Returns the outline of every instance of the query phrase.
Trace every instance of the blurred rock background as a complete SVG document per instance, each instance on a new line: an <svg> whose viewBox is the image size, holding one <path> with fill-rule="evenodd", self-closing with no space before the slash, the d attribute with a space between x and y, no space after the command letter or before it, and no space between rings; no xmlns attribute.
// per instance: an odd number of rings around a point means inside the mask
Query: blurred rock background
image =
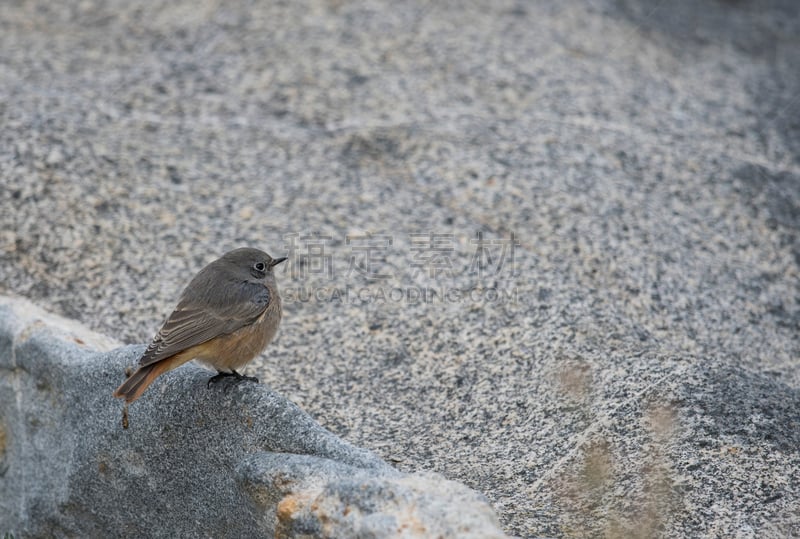
<svg viewBox="0 0 800 539"><path fill-rule="evenodd" d="M84 0L65 2L4 2L0 17L0 292L22 296L129 343L148 341L193 273L228 249L250 244L293 260L278 277L287 299L280 337L249 371L350 442L373 450L402 470L434 470L487 494L508 532L519 536L770 537L800 535L800 98L800 6L790 0L644 2L632 0L573 2L274 1L134 2Z"/></svg>

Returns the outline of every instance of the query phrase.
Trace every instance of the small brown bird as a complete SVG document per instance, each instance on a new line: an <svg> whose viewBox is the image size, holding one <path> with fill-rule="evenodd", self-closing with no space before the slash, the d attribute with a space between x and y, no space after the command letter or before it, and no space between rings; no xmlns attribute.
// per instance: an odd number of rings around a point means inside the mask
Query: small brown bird
<svg viewBox="0 0 800 539"><path fill-rule="evenodd" d="M235 376L239 380L259 381L254 377L244 376L236 371L254 358L267 346L276 334L281 318L281 302L272 268L287 258L272 259L267 253L251 248L241 248L229 252L206 266L196 275L182 293L177 306L167 319L140 359L139 368L112 394L128 403L135 401L158 376L195 358L219 372L208 380L209 385L227 376Z"/></svg>

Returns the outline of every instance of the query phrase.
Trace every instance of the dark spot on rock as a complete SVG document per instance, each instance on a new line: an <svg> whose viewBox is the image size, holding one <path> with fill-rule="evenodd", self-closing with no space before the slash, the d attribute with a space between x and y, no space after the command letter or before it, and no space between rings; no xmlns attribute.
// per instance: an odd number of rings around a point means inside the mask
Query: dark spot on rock
<svg viewBox="0 0 800 539"><path fill-rule="evenodd" d="M348 82L348 86L354 87L355 86L360 86L366 83L370 78L359 73L354 72L349 75Z"/></svg>
<svg viewBox="0 0 800 539"><path fill-rule="evenodd" d="M527 15L527 10L520 4L518 4L508 11L508 14L515 17L523 17Z"/></svg>
<svg viewBox="0 0 800 539"><path fill-rule="evenodd" d="M552 295L552 291L548 288L540 287L537 293L537 299L540 301L547 301Z"/></svg>
<svg viewBox="0 0 800 539"><path fill-rule="evenodd" d="M170 181L174 184L178 185L182 183L182 178L179 173L176 167L170 165L171 166L166 166Z"/></svg>

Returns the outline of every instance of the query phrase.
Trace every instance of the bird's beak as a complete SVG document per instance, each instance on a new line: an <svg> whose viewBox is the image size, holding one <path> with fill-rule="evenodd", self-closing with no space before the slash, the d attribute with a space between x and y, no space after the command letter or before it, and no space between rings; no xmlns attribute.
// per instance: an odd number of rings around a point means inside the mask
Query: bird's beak
<svg viewBox="0 0 800 539"><path fill-rule="evenodd" d="M280 257L282 258L274 259L273 260L271 264L271 267L273 267L283 262L289 258L287 257Z"/></svg>

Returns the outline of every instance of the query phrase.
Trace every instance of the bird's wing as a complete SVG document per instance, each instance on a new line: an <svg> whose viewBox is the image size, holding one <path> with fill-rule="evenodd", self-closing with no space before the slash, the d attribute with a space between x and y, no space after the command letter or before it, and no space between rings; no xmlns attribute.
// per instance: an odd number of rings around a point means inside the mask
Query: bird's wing
<svg viewBox="0 0 800 539"><path fill-rule="evenodd" d="M231 333L254 322L266 309L270 301L269 290L261 284L249 283L226 283L229 294L211 303L208 299L187 297L186 292L176 308L167 319L144 353L140 361L140 366L146 366L208 341L218 336Z"/></svg>

